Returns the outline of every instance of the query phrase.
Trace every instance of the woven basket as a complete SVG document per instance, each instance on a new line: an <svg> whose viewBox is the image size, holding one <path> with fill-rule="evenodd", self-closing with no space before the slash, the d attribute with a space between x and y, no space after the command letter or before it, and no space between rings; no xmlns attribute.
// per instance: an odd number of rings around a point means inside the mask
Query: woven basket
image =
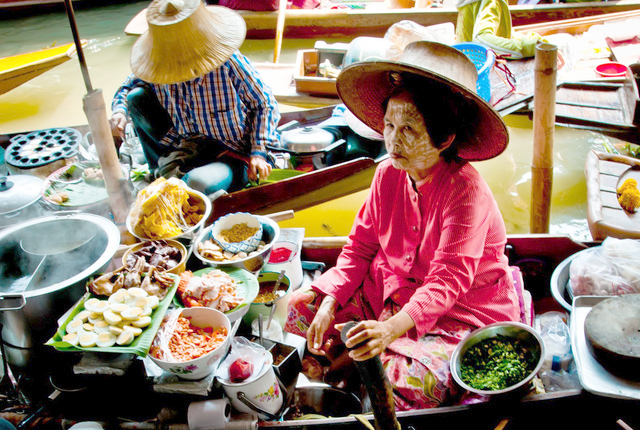
<svg viewBox="0 0 640 430"><path fill-rule="evenodd" d="M475 65L478 73L477 88L478 95L488 102L490 102L491 96L491 92L490 73L495 61L495 55L493 51L488 49L481 44L467 42L469 43L460 43L452 45L455 48L463 52Z"/></svg>

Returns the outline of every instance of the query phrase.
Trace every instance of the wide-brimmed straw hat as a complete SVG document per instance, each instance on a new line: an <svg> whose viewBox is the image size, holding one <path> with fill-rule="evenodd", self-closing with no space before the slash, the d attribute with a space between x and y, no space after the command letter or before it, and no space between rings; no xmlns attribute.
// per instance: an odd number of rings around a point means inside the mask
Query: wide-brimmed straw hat
<svg viewBox="0 0 640 430"><path fill-rule="evenodd" d="M465 139L456 139L459 157L469 161L485 160L496 156L504 151L508 143L508 130L500 115L485 100L478 96L476 91L477 71L474 65L464 53L450 46L436 42L421 41L408 44L398 61L378 61L354 63L343 69L337 79L338 94L349 110L366 125L379 133L383 133L384 103L391 95L406 75L434 83L445 85L453 93L467 100L475 109L469 109L471 118L463 118Z"/></svg>
<svg viewBox="0 0 640 430"><path fill-rule="evenodd" d="M221 66L242 44L246 35L246 25L243 18L237 12L222 6L205 6L202 0L154 0L147 9L146 16L149 28L133 45L130 58L130 62L133 73L144 81L157 84L170 84L187 81L206 74Z"/></svg>

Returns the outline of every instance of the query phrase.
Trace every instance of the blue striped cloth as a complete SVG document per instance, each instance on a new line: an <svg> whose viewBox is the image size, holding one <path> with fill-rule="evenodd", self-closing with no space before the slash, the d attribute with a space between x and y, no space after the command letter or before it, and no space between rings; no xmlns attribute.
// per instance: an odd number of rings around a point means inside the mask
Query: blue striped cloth
<svg viewBox="0 0 640 430"><path fill-rule="evenodd" d="M127 113L126 96L129 90L137 86L146 85L152 89L172 119L174 126L160 142L166 145L177 146L183 137L202 135L219 140L232 150L244 155L266 157L266 145L279 146L279 135L276 129L280 116L276 100L270 88L261 78L258 72L247 57L236 51L229 60L217 69L203 76L184 82L163 85L146 83L133 75L129 76L115 94L112 104L112 113L119 112Z"/></svg>

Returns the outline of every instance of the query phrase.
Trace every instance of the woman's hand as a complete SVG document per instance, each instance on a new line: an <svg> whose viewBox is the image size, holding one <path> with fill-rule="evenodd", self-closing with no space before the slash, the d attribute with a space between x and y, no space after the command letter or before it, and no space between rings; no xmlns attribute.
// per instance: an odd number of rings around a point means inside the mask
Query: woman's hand
<svg viewBox="0 0 640 430"><path fill-rule="evenodd" d="M112 115L109 121L111 127L112 135L116 137L124 138L125 134L125 129L127 122L127 118L125 114L121 112L117 112Z"/></svg>
<svg viewBox="0 0 640 430"><path fill-rule="evenodd" d="M356 361L365 361L378 355L382 352L396 339L402 336L415 325L411 317L405 312L402 311L385 321L367 320L359 323L350 329L347 333L348 340L345 345L350 349L349 356ZM340 332L346 323L344 324L336 324L335 327Z"/></svg>
<svg viewBox="0 0 640 430"><path fill-rule="evenodd" d="M254 181L258 180L258 174L260 179L265 180L268 178L272 170L271 165L263 157L259 156L251 156L248 168L248 176L250 180Z"/></svg>
<svg viewBox="0 0 640 430"><path fill-rule="evenodd" d="M330 296L325 296L310 326L307 332L307 345L309 352L315 355L326 355L326 351L331 347L331 340L324 341L324 335L333 322L335 317L335 313L338 306L338 303L336 299Z"/></svg>

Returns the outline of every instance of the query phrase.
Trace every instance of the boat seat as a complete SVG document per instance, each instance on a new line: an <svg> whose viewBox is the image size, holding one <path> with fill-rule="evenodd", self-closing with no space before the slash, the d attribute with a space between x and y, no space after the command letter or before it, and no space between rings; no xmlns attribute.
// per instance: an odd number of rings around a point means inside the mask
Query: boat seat
<svg viewBox="0 0 640 430"><path fill-rule="evenodd" d="M534 316L534 310L532 296L530 292L526 290L521 270L518 266L510 266L512 276L515 288L518 296L520 307L520 322L528 325L529 326L533 326Z"/></svg>

